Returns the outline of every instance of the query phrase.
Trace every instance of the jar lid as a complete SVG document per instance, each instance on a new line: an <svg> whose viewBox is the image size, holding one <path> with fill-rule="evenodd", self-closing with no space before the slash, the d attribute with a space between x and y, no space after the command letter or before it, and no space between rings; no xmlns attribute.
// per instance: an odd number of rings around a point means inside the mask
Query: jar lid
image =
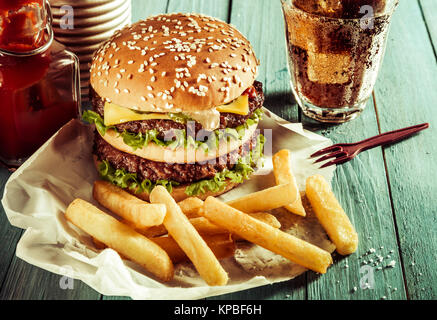
<svg viewBox="0 0 437 320"><path fill-rule="evenodd" d="M54 37L51 23L52 21L51 9L48 0L16 0L3 2L0 8L0 54L16 56L28 56L37 54L43 52L49 48L53 41Z"/></svg>

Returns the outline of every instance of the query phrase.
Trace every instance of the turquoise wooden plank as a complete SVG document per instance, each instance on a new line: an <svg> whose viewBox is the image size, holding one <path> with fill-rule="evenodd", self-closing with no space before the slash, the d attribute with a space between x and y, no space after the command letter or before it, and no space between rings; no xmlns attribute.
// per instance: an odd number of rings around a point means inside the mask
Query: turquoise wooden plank
<svg viewBox="0 0 437 320"><path fill-rule="evenodd" d="M170 13L174 12L193 13L198 13L207 15L215 17L227 22L229 18L230 0L169 0L168 11Z"/></svg>
<svg viewBox="0 0 437 320"><path fill-rule="evenodd" d="M165 13L168 4L168 0L146 0L148 1L140 0L132 0L132 21L133 23L139 20L147 18L149 16L157 15L158 14Z"/></svg>
<svg viewBox="0 0 437 320"><path fill-rule="evenodd" d="M0 206L0 241L2 245L0 249L0 300L3 299L100 299L100 294L85 285L80 281L75 280L73 283L73 289L62 289L59 284L61 276L49 272L28 264L15 256L15 249L23 231L21 229L11 226L1 205ZM0 195L3 195L4 185L11 174L5 169L0 167Z"/></svg>
<svg viewBox="0 0 437 320"><path fill-rule="evenodd" d="M21 235L22 231L21 229L11 226L4 211L3 207L0 203L0 242L2 245L0 248L0 287L3 282L10 264L15 252L16 243L17 243ZM4 190L4 186L11 173L5 168L0 167L0 198L3 194Z"/></svg>
<svg viewBox="0 0 437 320"><path fill-rule="evenodd" d="M79 280L67 279L61 276L44 270L31 265L18 258L13 259L4 283L0 291L0 300L90 300L100 299L100 294Z"/></svg>
<svg viewBox="0 0 437 320"><path fill-rule="evenodd" d="M0 274L3 285L0 292L0 297L10 299L100 299L101 295L80 281L75 280L76 287L72 290L64 290L59 287L60 276L32 266L14 256L8 270L1 270ZM157 0L140 1L132 1L132 20L133 22L148 16L165 12L167 5L167 1ZM18 233L13 235L14 239L8 243L10 252L4 245L5 254L2 249L1 254L6 256L4 261L2 258L2 265L9 265L7 255L14 255L15 251L16 243L22 232L18 231ZM10 232L1 230L4 237L11 237ZM9 222L2 223L2 230L6 226L12 229ZM3 213L0 219L6 219L5 215ZM5 272L5 276L1 275Z"/></svg>
<svg viewBox="0 0 437 320"><path fill-rule="evenodd" d="M419 2L421 9L423 15L425 19L426 26L433 44L434 53L435 54L437 59L437 1L433 0L420 0Z"/></svg>
<svg viewBox="0 0 437 320"><path fill-rule="evenodd" d="M295 121L299 118L296 107L290 102L291 92L287 67L284 26L280 1L250 1L234 0L232 3L230 23L236 26L250 41L257 56L261 63L259 70L258 80L263 83L266 99L265 106L282 117ZM215 297L215 299L305 299L306 295L305 275L296 279L277 284L262 287L231 294Z"/></svg>
<svg viewBox="0 0 437 320"><path fill-rule="evenodd" d="M332 184L333 191L347 214L350 218L359 236L359 246L357 252L349 256L345 257L334 255L335 264L329 268L327 273L323 275L308 272L308 299L334 299L347 300L370 299L378 300L384 297L388 299L405 299L406 295L404 285L401 264L397 248L397 240L381 148L366 151L350 162L337 166ZM363 114L358 118L348 123L336 126L324 126L317 124L320 133L329 138L335 143L344 142L355 142L379 133L373 104L370 99ZM360 281L366 281L366 275L374 277L373 285L370 289L360 285ZM304 116L303 123L310 125L315 123ZM394 268L386 267L392 260L396 263ZM374 253L366 254L374 249ZM369 278L369 284L373 282ZM383 260L379 261L381 255Z"/></svg>
<svg viewBox="0 0 437 320"><path fill-rule="evenodd" d="M304 300L306 291L306 275L305 273L291 280L278 283L271 285L267 285L233 293L208 298L205 300Z"/></svg>
<svg viewBox="0 0 437 320"><path fill-rule="evenodd" d="M285 37L285 28L280 1L254 1L232 0L231 22L249 39L260 62L258 78L263 84L266 95L265 107L266 107L281 117L292 122L298 122L299 112L292 95L289 83L290 79L287 67L287 61Z"/></svg>
<svg viewBox="0 0 437 320"><path fill-rule="evenodd" d="M405 273L405 278L410 299L437 299L437 267L435 262L437 258L437 202L436 198L437 190L435 165L437 161L437 115L435 111L437 99L437 63L417 1L401 1L393 22L389 39L389 49L375 89L375 93L381 129L387 131L424 122L430 122L430 128L406 141L384 149L391 192Z"/></svg>

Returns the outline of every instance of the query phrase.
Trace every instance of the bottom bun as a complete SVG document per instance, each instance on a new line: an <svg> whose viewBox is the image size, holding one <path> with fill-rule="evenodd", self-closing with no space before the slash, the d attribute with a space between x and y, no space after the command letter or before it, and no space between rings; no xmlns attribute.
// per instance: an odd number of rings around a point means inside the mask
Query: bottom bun
<svg viewBox="0 0 437 320"><path fill-rule="evenodd" d="M227 184L222 190L215 192L210 191L194 196L204 201L208 196L218 196L229 191L240 184L236 183L226 180ZM178 186L173 186L171 195L177 203L178 202L190 197L191 197L184 192L189 185L180 185ZM149 193L146 191L138 193L133 190L127 188L126 191L139 198L145 201L149 201ZM98 172L99 165L102 163L94 154L93 158L95 166Z"/></svg>

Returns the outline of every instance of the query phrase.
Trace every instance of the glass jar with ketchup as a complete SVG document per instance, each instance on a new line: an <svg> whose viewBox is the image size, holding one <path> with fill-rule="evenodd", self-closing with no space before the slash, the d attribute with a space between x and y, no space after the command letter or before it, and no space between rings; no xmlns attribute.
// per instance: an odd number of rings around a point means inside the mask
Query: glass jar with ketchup
<svg viewBox="0 0 437 320"><path fill-rule="evenodd" d="M51 24L51 14L48 0L0 0L0 161L10 167L18 166L33 153L62 126L73 118L77 117L80 106L80 91L79 65L77 57L54 40Z"/></svg>

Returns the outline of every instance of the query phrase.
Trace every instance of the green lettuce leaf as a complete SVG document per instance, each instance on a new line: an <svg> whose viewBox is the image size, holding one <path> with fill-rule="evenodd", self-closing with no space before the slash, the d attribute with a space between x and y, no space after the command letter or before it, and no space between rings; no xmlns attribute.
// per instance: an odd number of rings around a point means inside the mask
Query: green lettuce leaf
<svg viewBox="0 0 437 320"><path fill-rule="evenodd" d="M85 110L82 115L82 119L86 122L91 124L95 124L98 131L101 135L105 135L106 131L109 129L115 129L115 127L113 126L105 126L104 122L102 118L99 114L95 112L90 110Z"/></svg>
<svg viewBox="0 0 437 320"><path fill-rule="evenodd" d="M123 169L116 169L111 166L107 160L103 160L98 166L98 170L101 178L112 183L118 187L133 190L137 193L147 192L150 193L153 188L157 185L161 185L165 187L171 193L173 186L179 185L179 183L174 181L163 180L159 180L155 182L155 183L148 179L146 179L140 182L138 178L136 173L129 173Z"/></svg>
<svg viewBox="0 0 437 320"><path fill-rule="evenodd" d="M186 187L185 193L189 196L195 196L209 191L216 192L221 191L226 185L226 180L228 179L235 183L241 183L250 178L250 176L254 171L254 167L257 167L259 162L262 158L263 154L262 152L265 141L265 137L261 134L257 138L257 143L255 148L249 152L246 156L239 159L232 170L225 170L216 174L213 179L207 179L195 182Z"/></svg>

